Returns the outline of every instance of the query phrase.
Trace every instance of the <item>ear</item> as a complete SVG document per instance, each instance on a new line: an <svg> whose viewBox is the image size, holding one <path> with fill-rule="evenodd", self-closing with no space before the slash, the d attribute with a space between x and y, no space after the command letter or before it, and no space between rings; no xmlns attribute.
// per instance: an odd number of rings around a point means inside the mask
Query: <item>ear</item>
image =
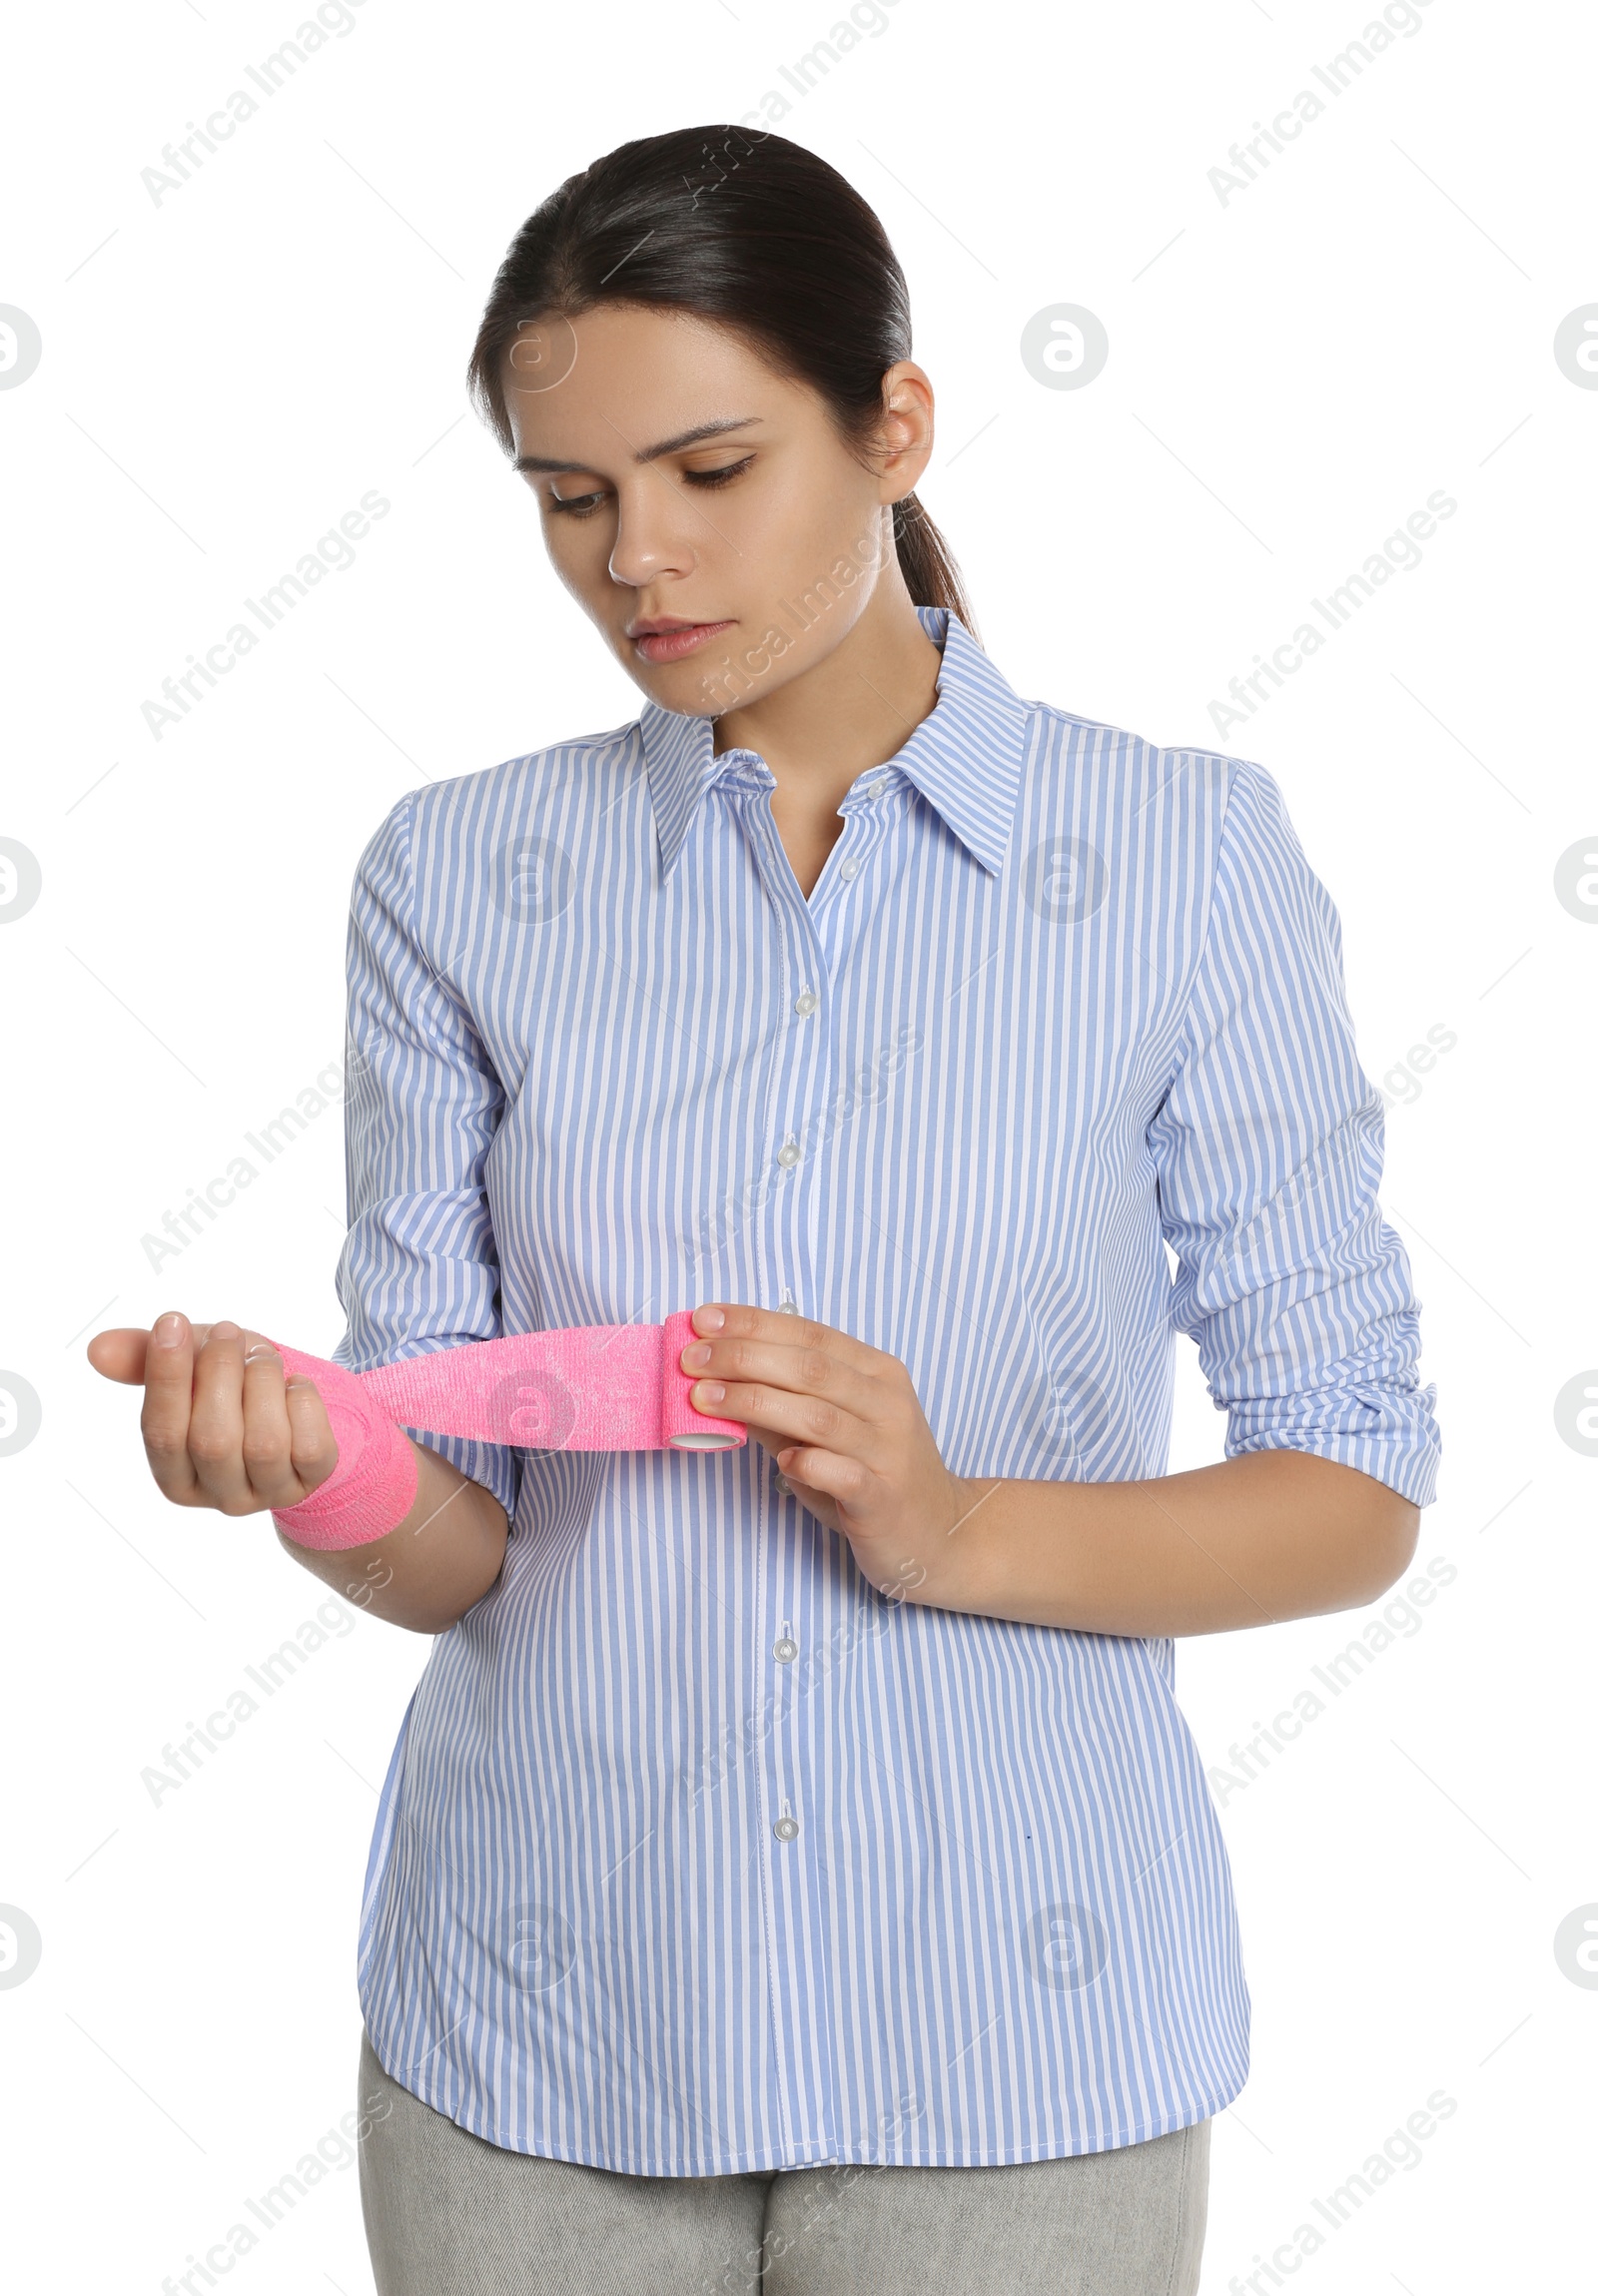
<svg viewBox="0 0 1598 2296"><path fill-rule="evenodd" d="M907 359L887 369L882 380L883 415L876 434L876 459L881 485L881 501L890 505L913 491L931 458L935 434L935 398L930 379L919 365Z"/></svg>

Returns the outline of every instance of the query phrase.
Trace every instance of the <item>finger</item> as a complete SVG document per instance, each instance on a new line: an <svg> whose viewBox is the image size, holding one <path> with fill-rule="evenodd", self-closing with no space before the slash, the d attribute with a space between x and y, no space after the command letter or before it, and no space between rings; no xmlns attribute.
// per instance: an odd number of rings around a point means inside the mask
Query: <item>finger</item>
<svg viewBox="0 0 1598 2296"><path fill-rule="evenodd" d="M878 1457L884 1439L876 1426L822 1397L798 1394L765 1384L700 1379L691 1384L688 1397L694 1408L708 1415L758 1424L769 1431L768 1447L776 1452L796 1442L860 1460L863 1467Z"/></svg>
<svg viewBox="0 0 1598 2296"><path fill-rule="evenodd" d="M194 1344L189 1320L176 1310L159 1316L149 1335L142 1369L145 1397L139 1424L152 1474L159 1488L169 1499L181 1504L199 1504L199 1484L189 1447L193 1386Z"/></svg>
<svg viewBox="0 0 1598 2296"><path fill-rule="evenodd" d="M868 1470L855 1458L848 1458L843 1451L825 1451L820 1444L784 1444L778 1455L778 1465L791 1483L801 1483L830 1500L859 1496L868 1482Z"/></svg>
<svg viewBox="0 0 1598 2296"><path fill-rule="evenodd" d="M785 1446L778 1459L781 1470L791 1483L798 1486L801 1499L808 1492L834 1516L838 1506L861 1506L873 1482L870 1471L859 1460L837 1451L816 1446Z"/></svg>
<svg viewBox="0 0 1598 2296"><path fill-rule="evenodd" d="M731 1393L732 1382L767 1383L774 1390L823 1399L870 1421L880 1415L884 1392L877 1377L862 1364L849 1363L830 1346L832 1336L823 1325L804 1325L799 1328L819 1333L829 1344L790 1339L787 1333L767 1338L726 1334L691 1341L681 1352L678 1366L694 1381L724 1381ZM772 1323L785 1322L792 1328L792 1319L772 1317ZM694 1397L696 1409L711 1408Z"/></svg>
<svg viewBox="0 0 1598 2296"><path fill-rule="evenodd" d="M291 1424L293 1469L307 1495L330 1476L338 1460L339 1450L324 1401L311 1378L298 1374L286 1387L286 1401Z"/></svg>
<svg viewBox="0 0 1598 2296"><path fill-rule="evenodd" d="M261 1503L252 1492L243 1457L243 1401L245 1333L240 1325L227 1319L214 1324L195 1358L194 1388L187 1445L203 1502L231 1515L258 1510Z"/></svg>
<svg viewBox="0 0 1598 2296"><path fill-rule="evenodd" d="M779 1435L772 1435L770 1446L776 1466L790 1494L831 1529L838 1530L840 1525L835 1504L830 1495L802 1474L799 1462L815 1454Z"/></svg>
<svg viewBox="0 0 1598 2296"><path fill-rule="evenodd" d="M267 1338L246 1331L243 1367L243 1430L241 1453L248 1482L260 1506L281 1509L294 1506L331 1472L337 1460L337 1448L322 1400L310 1380L301 1378L292 1387L287 1384L283 1357Z"/></svg>
<svg viewBox="0 0 1598 2296"><path fill-rule="evenodd" d="M110 1327L92 1336L84 1351L91 1366L108 1379L125 1384L142 1384L150 1333L142 1327Z"/></svg>
<svg viewBox="0 0 1598 2296"><path fill-rule="evenodd" d="M710 1340L747 1339L782 1345L825 1349L841 1364L865 1371L882 1353L840 1330L817 1321L801 1318L788 1311L765 1309L732 1302L708 1302L692 1311L693 1330ZM708 1328L708 1313L712 1309L724 1319L717 1329Z"/></svg>
<svg viewBox="0 0 1598 2296"><path fill-rule="evenodd" d="M109 1379L122 1384L143 1384L152 1333L143 1327L110 1327L92 1337L86 1346L86 1356L92 1367ZM211 1327L207 1324L190 1325L196 1347L202 1344Z"/></svg>

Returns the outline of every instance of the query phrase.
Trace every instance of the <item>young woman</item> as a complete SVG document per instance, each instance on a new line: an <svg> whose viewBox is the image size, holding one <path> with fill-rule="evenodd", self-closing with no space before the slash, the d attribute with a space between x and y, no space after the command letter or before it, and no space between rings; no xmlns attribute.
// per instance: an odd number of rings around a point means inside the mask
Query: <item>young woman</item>
<svg viewBox="0 0 1598 2296"><path fill-rule="evenodd" d="M308 1569L433 1643L384 1782L361 1926L363 2203L381 2293L1069 2289L1083 2296L1190 2296L1198 2284L1210 2121L1245 2079L1248 2006L1225 1855L1198 1756L1173 1695L1174 1639L1369 1603L1407 1564L1439 1454L1405 1253L1380 1214L1381 1100L1357 1064L1334 909L1259 765L1147 741L1018 694L982 648L952 560L913 493L933 451L933 388L911 349L905 283L875 215L832 169L788 141L711 127L629 142L561 185L522 226L495 281L469 368L478 400L533 499L556 573L645 698L636 721L406 794L359 861L351 927L350 1231L338 1272L353 1370L504 1333L659 1321L693 1303L693 1404L749 1431L730 1452L525 1450L451 1435L414 1439L415 1501L394 1529L341 1553L284 1542ZM143 1427L157 1481L180 1504L285 1513L324 1482L338 1454L319 1392L241 1326L172 1317L95 1342L100 1367L146 1383ZM1166 1474L1175 1332L1191 1335L1227 1430L1223 1463Z"/></svg>

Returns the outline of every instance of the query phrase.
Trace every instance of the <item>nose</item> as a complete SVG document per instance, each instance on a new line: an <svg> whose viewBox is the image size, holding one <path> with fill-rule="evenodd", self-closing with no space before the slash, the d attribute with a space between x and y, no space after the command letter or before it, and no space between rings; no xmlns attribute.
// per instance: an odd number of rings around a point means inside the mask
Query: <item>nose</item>
<svg viewBox="0 0 1598 2296"><path fill-rule="evenodd" d="M694 521L692 508L677 485L662 472L645 469L617 490L617 528L607 570L615 582L640 588L656 580L679 578L693 572L699 556L691 531Z"/></svg>

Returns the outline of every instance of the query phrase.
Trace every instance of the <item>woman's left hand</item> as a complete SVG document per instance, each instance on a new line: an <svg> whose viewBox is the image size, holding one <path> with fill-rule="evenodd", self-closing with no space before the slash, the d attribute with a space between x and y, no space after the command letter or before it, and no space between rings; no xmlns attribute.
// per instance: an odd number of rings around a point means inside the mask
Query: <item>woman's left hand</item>
<svg viewBox="0 0 1598 2296"><path fill-rule="evenodd" d="M942 1603L970 1578L971 1541L951 1537L986 1494L946 1468L904 1363L835 1329L785 1313L720 1301L695 1308L692 1327L703 1336L683 1350L679 1366L694 1381L689 1401L706 1414L739 1420L774 1456L802 1504L849 1541L863 1574L883 1593Z"/></svg>

